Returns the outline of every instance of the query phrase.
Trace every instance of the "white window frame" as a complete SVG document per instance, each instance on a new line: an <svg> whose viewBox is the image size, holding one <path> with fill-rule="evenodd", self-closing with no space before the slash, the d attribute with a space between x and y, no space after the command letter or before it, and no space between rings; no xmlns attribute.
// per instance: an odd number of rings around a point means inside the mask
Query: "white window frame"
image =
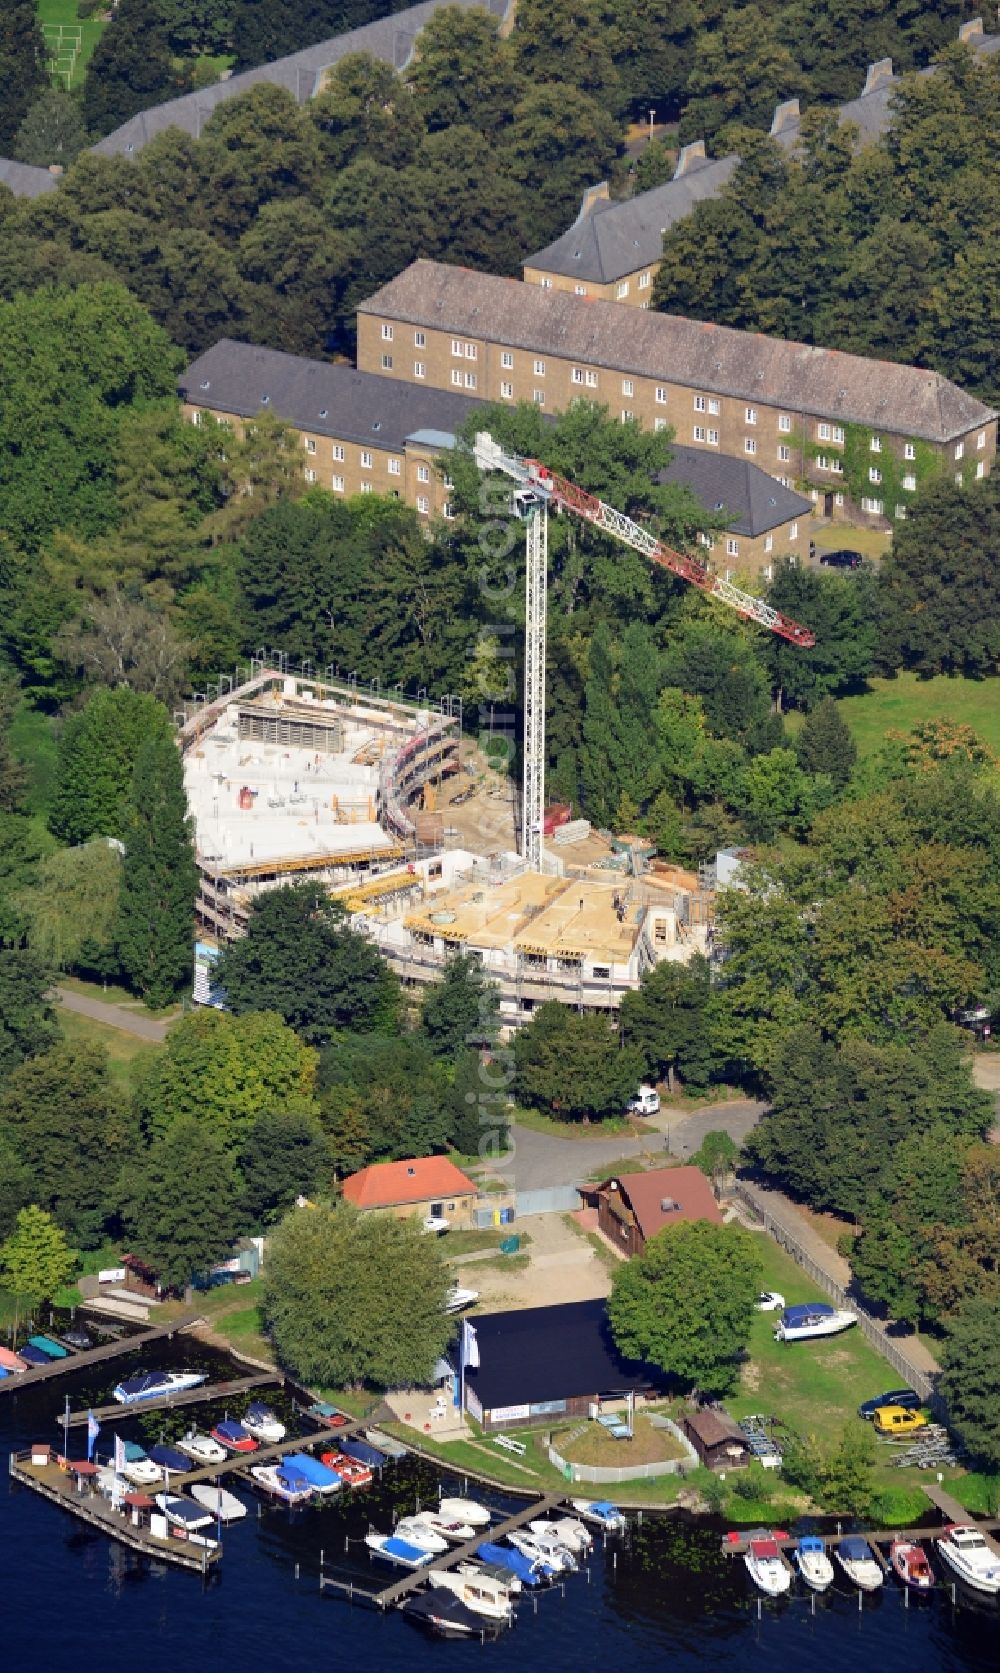
<svg viewBox="0 0 1000 1673"><path fill-rule="evenodd" d="M575 367L571 369L571 382L575 385L583 386L585 380L583 369Z"/></svg>
<svg viewBox="0 0 1000 1673"><path fill-rule="evenodd" d="M426 335L424 331L418 330L414 332L414 347L422 348L426 346Z"/></svg>
<svg viewBox="0 0 1000 1673"><path fill-rule="evenodd" d="M424 379L426 376L426 363L419 361L414 361L414 376L418 379Z"/></svg>
<svg viewBox="0 0 1000 1673"><path fill-rule="evenodd" d="M730 536L726 540L726 555L732 557L739 557L739 542L736 537Z"/></svg>
<svg viewBox="0 0 1000 1673"><path fill-rule="evenodd" d="M509 351L501 351L501 369L513 369L514 361L513 353Z"/></svg>
<svg viewBox="0 0 1000 1673"><path fill-rule="evenodd" d="M465 345L465 358L471 360L477 360L478 356L478 348L475 343L467 342Z"/></svg>
<svg viewBox="0 0 1000 1673"><path fill-rule="evenodd" d="M389 457L387 464L387 470L389 475L398 476L402 475L401 462L398 458Z"/></svg>
<svg viewBox="0 0 1000 1673"><path fill-rule="evenodd" d="M513 383L505 381L500 385L501 399L513 399Z"/></svg>
<svg viewBox="0 0 1000 1673"><path fill-rule="evenodd" d="M311 484L317 482L317 473L314 468L308 467L304 472L305 480Z"/></svg>
<svg viewBox="0 0 1000 1673"><path fill-rule="evenodd" d="M343 493L345 486L345 480L343 475L337 474L332 475L332 491Z"/></svg>
<svg viewBox="0 0 1000 1673"><path fill-rule="evenodd" d="M546 362L542 359L535 359L533 365L533 375L544 378L546 369Z"/></svg>
<svg viewBox="0 0 1000 1673"><path fill-rule="evenodd" d="M589 370L586 373L586 383L587 387L595 388L598 387L599 377L598 372Z"/></svg>
<svg viewBox="0 0 1000 1673"><path fill-rule="evenodd" d="M545 404L545 392L543 390L537 389L533 389L533 403L540 406Z"/></svg>
<svg viewBox="0 0 1000 1673"><path fill-rule="evenodd" d="M574 294L578 296L585 297L587 294L587 289L585 285L577 284L574 287Z"/></svg>
<svg viewBox="0 0 1000 1673"><path fill-rule="evenodd" d="M346 455L344 444L334 443L332 449L332 457L335 462L344 462Z"/></svg>
<svg viewBox="0 0 1000 1673"><path fill-rule="evenodd" d="M880 453L882 449L881 435L872 435L870 438L870 451L876 453Z"/></svg>
<svg viewBox="0 0 1000 1673"><path fill-rule="evenodd" d="M753 437L744 437L744 452L749 455L756 455L757 447L757 440Z"/></svg>
<svg viewBox="0 0 1000 1673"><path fill-rule="evenodd" d="M696 394L693 398L693 408L695 412L704 413L707 409L707 401L705 396Z"/></svg>
<svg viewBox="0 0 1000 1673"><path fill-rule="evenodd" d="M845 438L845 434L843 426L833 425L831 439L836 445L843 445Z"/></svg>
<svg viewBox="0 0 1000 1673"><path fill-rule="evenodd" d="M829 424L825 422L819 422L817 425L817 439L823 441L829 441L831 438L831 428Z"/></svg>
<svg viewBox="0 0 1000 1673"><path fill-rule="evenodd" d="M465 388L475 390L478 385L478 379L477 374L467 371L464 376L464 384Z"/></svg>
<svg viewBox="0 0 1000 1673"><path fill-rule="evenodd" d="M709 427L706 434L707 444L711 446L719 446L720 440L720 431L716 428Z"/></svg>
<svg viewBox="0 0 1000 1673"><path fill-rule="evenodd" d="M978 433L976 442L977 450L984 450L986 446L986 433L984 429Z"/></svg>
<svg viewBox="0 0 1000 1673"><path fill-rule="evenodd" d="M902 486L905 492L915 492L917 485L916 476L911 473L906 473L902 479Z"/></svg>
<svg viewBox="0 0 1000 1673"><path fill-rule="evenodd" d="M904 443L904 459L908 461L913 461L916 457L916 452L915 445L911 442Z"/></svg>
<svg viewBox="0 0 1000 1673"><path fill-rule="evenodd" d="M786 434L791 432L792 425L791 416L779 413L778 420L778 431Z"/></svg>
<svg viewBox="0 0 1000 1673"><path fill-rule="evenodd" d="M799 532L799 524L797 520L791 523L789 530L789 540L794 540L798 538Z"/></svg>
<svg viewBox="0 0 1000 1673"><path fill-rule="evenodd" d="M721 409L721 404L719 400L714 398L708 397L707 408L709 415L716 416L720 415Z"/></svg>
<svg viewBox="0 0 1000 1673"><path fill-rule="evenodd" d="M362 469L373 469L373 455L370 450L362 449L360 457L360 465Z"/></svg>
<svg viewBox="0 0 1000 1673"><path fill-rule="evenodd" d="M622 300L628 296L629 292L629 285L628 281L622 281L617 284L616 291L616 299Z"/></svg>
<svg viewBox="0 0 1000 1673"><path fill-rule="evenodd" d="M955 446L954 451L954 457L957 462L964 457L964 442L959 441Z"/></svg>
<svg viewBox="0 0 1000 1673"><path fill-rule="evenodd" d="M425 464L418 464L416 470L416 478L419 483L429 483L430 479L430 472L429 467Z"/></svg>
<svg viewBox="0 0 1000 1673"><path fill-rule="evenodd" d="M644 289L649 288L651 281L651 275L650 270L646 270L638 275L637 286L640 289Z"/></svg>
<svg viewBox="0 0 1000 1673"><path fill-rule="evenodd" d="M393 369L393 355L386 353L381 356L381 365L382 369L387 370Z"/></svg>
<svg viewBox="0 0 1000 1673"><path fill-rule="evenodd" d="M309 437L303 438L305 450L309 455L315 455L316 451L316 443L314 439Z"/></svg>
<svg viewBox="0 0 1000 1673"><path fill-rule="evenodd" d="M451 339L451 356L458 358L464 358L464 345L462 341L457 339Z"/></svg>
<svg viewBox="0 0 1000 1673"><path fill-rule="evenodd" d="M451 373L451 382L452 386L461 388L463 383L463 374L460 368L452 368Z"/></svg>
<svg viewBox="0 0 1000 1673"><path fill-rule="evenodd" d="M629 378L623 378L622 383L622 394L625 398L634 396L634 380Z"/></svg>
<svg viewBox="0 0 1000 1673"><path fill-rule="evenodd" d="M756 425L758 421L758 411L755 407L747 406L745 410L745 421L747 425Z"/></svg>
<svg viewBox="0 0 1000 1673"><path fill-rule="evenodd" d="M419 515L429 515L429 500L427 496L422 495L418 495L416 499L416 509Z"/></svg>
<svg viewBox="0 0 1000 1673"><path fill-rule="evenodd" d="M668 390L666 386L656 386L655 393L655 403L662 405L667 404L668 400Z"/></svg>
<svg viewBox="0 0 1000 1673"><path fill-rule="evenodd" d="M764 538L764 549L765 553L770 553L773 549L773 534L767 534Z"/></svg>
<svg viewBox="0 0 1000 1673"><path fill-rule="evenodd" d="M394 330L392 325L387 323L383 323L381 329L381 336L383 341L392 341L394 336Z"/></svg>
<svg viewBox="0 0 1000 1673"><path fill-rule="evenodd" d="M704 426L694 425L692 433L694 443L700 442L704 443L707 439L707 434Z"/></svg>
<svg viewBox="0 0 1000 1673"><path fill-rule="evenodd" d="M876 486L881 485L882 479L882 473L878 467L870 466L868 473L868 479L871 484Z"/></svg>
<svg viewBox="0 0 1000 1673"><path fill-rule="evenodd" d="M784 444L779 444L777 448L777 457L779 461L786 463L791 461L791 451L790 447ZM819 459L816 463L819 464Z"/></svg>

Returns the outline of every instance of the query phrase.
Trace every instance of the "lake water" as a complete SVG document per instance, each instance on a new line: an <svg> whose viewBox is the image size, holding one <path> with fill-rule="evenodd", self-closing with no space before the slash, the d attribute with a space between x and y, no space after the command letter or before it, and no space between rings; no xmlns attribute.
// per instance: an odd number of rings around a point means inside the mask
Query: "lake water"
<svg viewBox="0 0 1000 1673"><path fill-rule="evenodd" d="M874 1668L880 1673L994 1673L1000 1668L1000 1609L995 1600L941 1596L910 1602L891 1583L859 1612L856 1594L841 1583L814 1606L803 1595L759 1608L742 1562L720 1555L720 1528L689 1519L646 1517L626 1543L595 1552L589 1575L567 1576L564 1598L555 1588L522 1605L514 1631L485 1646L427 1639L397 1614L382 1615L318 1589L321 1550L329 1573L354 1573L362 1585L386 1583L400 1572L370 1562L360 1541L370 1522L387 1531L392 1511L435 1500L438 1476L419 1461L391 1465L378 1486L319 1508L295 1511L260 1504L243 1485L235 1488L251 1508L247 1519L226 1529L222 1571L208 1580L146 1561L8 1480L0 1498L0 1585L3 1665L64 1673L173 1673L221 1668L247 1673L353 1667L376 1673L437 1663L456 1670L509 1667L513 1655L520 1673L597 1668L639 1673L711 1668L765 1673L816 1666L826 1673ZM74 1409L108 1402L112 1385L135 1364L124 1358L95 1373L78 1373L0 1400L0 1450L60 1437L57 1420L67 1393ZM197 1406L186 1411L131 1417L116 1425L127 1438L151 1440L222 1413ZM221 1376L242 1374L213 1352L189 1340L145 1352L143 1366L191 1364ZM473 1487L499 1509L515 1502ZM110 1447L110 1421L97 1444Z"/></svg>

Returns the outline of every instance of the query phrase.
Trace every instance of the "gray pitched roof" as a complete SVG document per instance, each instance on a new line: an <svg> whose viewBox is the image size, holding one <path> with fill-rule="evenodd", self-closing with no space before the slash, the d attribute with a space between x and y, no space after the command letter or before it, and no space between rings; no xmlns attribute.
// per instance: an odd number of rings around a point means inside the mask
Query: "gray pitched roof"
<svg viewBox="0 0 1000 1673"><path fill-rule="evenodd" d="M349 366L322 362L223 338L188 366L178 380L179 393L192 404L242 417L252 417L264 409L306 432L401 451L407 438L432 432L435 446L449 446L457 428L481 402L459 394L358 371Z"/></svg>
<svg viewBox="0 0 1000 1673"><path fill-rule="evenodd" d="M506 15L508 0L421 0L420 4L313 45L281 59L238 74L228 80L153 107L137 115L93 146L94 152L107 155L135 155L156 135L174 126L197 138L216 107L264 82L286 87L301 104L318 92L324 72L352 53L368 53L400 70L409 62L417 34L441 5L478 6L501 18Z"/></svg>
<svg viewBox="0 0 1000 1673"><path fill-rule="evenodd" d="M701 202L718 194L732 177L741 159L736 154L710 162L633 198L617 202L601 200L549 246L524 258L524 266L595 284L612 283L661 258L663 234ZM860 131L862 143L875 141L887 130L891 116L890 98L901 78L892 75L867 93L839 107L839 121L854 124ZM774 137L784 149L792 149L798 141L801 119L789 118ZM967 44L978 54L988 55L1000 49L1000 36L972 35ZM919 73L933 74L932 68Z"/></svg>
<svg viewBox="0 0 1000 1673"><path fill-rule="evenodd" d="M578 363L654 377L710 393L761 400L797 412L888 430L941 443L990 421L997 414L937 373L670 315L599 301L420 258L361 305L357 311L498 342L510 347L555 354Z"/></svg>
<svg viewBox="0 0 1000 1673"><path fill-rule="evenodd" d="M709 511L726 511L730 516L726 527L733 533L753 537L762 535L796 518L808 515L814 508L809 500L786 487L750 461L672 443L673 459L659 475L659 482L684 484Z"/></svg>
<svg viewBox="0 0 1000 1673"><path fill-rule="evenodd" d="M0 157L0 184L6 185L15 195L34 198L54 189L59 177L50 173L48 169L25 164Z"/></svg>

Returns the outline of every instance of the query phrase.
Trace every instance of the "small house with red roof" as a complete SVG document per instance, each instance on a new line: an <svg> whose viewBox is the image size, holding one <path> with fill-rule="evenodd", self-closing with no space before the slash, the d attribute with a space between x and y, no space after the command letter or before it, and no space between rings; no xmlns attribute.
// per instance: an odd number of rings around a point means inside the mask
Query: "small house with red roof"
<svg viewBox="0 0 1000 1673"><path fill-rule="evenodd" d="M474 1225L474 1209L478 1194L476 1184L446 1157L438 1155L370 1165L344 1179L342 1188L344 1197L361 1211L387 1213L399 1218L411 1217L440 1219L456 1229L468 1229Z"/></svg>
<svg viewBox="0 0 1000 1673"><path fill-rule="evenodd" d="M581 1196L598 1210L598 1228L617 1250L629 1257L641 1254L650 1238L668 1226L684 1221L706 1220L722 1225L722 1215L708 1179L698 1167L679 1166L638 1173L618 1174L597 1185L581 1187Z"/></svg>

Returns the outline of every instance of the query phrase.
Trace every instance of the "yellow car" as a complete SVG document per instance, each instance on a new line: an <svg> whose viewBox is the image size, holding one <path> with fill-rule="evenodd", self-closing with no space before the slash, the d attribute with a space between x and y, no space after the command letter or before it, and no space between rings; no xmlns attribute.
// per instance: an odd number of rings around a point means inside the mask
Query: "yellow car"
<svg viewBox="0 0 1000 1673"><path fill-rule="evenodd" d="M907 1435L914 1432L927 1425L927 1419L919 1412L895 1405L889 1405L875 1409L873 1422L876 1433L884 1436Z"/></svg>

